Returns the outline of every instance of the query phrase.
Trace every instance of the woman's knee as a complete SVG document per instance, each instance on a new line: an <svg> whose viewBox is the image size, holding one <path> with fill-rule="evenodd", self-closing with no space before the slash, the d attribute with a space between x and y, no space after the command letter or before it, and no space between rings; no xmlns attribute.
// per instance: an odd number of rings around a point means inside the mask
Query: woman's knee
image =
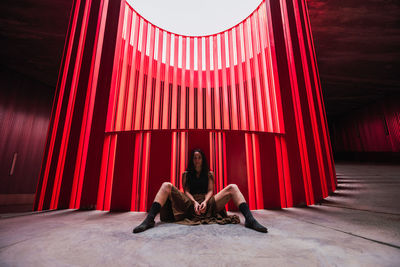
<svg viewBox="0 0 400 267"><path fill-rule="evenodd" d="M161 187L162 189L168 192L170 192L173 185L171 184L173 183L167 182L163 182L162 186Z"/></svg>
<svg viewBox="0 0 400 267"><path fill-rule="evenodd" d="M239 189L237 185L235 184L230 184L226 187L229 193L232 194L238 191Z"/></svg>

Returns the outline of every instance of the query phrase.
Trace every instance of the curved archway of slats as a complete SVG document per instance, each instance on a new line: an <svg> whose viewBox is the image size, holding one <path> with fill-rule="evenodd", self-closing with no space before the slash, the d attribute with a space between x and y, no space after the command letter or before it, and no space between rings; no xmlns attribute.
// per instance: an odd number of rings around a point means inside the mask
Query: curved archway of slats
<svg viewBox="0 0 400 267"><path fill-rule="evenodd" d="M61 67L34 209L81 208L95 208L101 210L146 211L162 182L169 181L182 190L181 176L187 164L188 154L192 148L201 147L208 157L210 168L215 174L214 194L232 182L238 185L252 209L288 207L303 203L311 205L325 197L336 189L336 179L306 4L305 0L277 0L263 1L249 17L230 29L214 35L193 37L178 35L159 28L144 19L124 1L110 1L75 0ZM227 210L236 210L230 203Z"/></svg>

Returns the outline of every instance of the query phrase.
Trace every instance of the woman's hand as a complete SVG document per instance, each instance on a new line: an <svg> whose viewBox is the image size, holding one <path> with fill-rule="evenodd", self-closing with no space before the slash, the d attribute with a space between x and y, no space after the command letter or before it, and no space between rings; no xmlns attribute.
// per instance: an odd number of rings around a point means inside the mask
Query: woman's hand
<svg viewBox="0 0 400 267"><path fill-rule="evenodd" d="M200 215L200 205L196 200L194 203L194 210L197 215Z"/></svg>
<svg viewBox="0 0 400 267"><path fill-rule="evenodd" d="M206 212L207 203L208 202L204 201L200 204L199 210L201 214L202 214Z"/></svg>

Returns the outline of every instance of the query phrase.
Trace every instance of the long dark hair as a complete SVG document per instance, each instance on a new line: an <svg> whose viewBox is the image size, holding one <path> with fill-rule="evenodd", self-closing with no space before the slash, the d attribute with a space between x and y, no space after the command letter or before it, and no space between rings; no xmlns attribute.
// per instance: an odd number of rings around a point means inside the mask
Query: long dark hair
<svg viewBox="0 0 400 267"><path fill-rule="evenodd" d="M193 160L195 152L199 152L201 155L202 159L202 163L200 175L200 179L208 179L209 168L207 160L205 155L203 151L199 148L194 148L191 152L189 161L187 165L186 171L188 172L186 178L186 185L189 189L190 188L191 182L196 176L196 172Z"/></svg>

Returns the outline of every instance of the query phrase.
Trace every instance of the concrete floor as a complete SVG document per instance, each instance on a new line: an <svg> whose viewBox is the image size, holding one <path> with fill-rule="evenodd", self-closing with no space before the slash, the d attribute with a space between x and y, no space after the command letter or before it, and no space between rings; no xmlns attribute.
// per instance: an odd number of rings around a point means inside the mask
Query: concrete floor
<svg viewBox="0 0 400 267"><path fill-rule="evenodd" d="M354 164L338 163L336 167L338 178L338 190L321 204L303 208L293 208L278 210L261 210L253 211L254 216L270 230L267 235L243 227L244 218L238 211L242 224L188 226L160 222L156 216L156 227L138 234L131 234L132 228L143 220L145 213L65 210L55 211L0 214L0 266L174 266L342 266L400 266L400 166L388 165Z"/></svg>

